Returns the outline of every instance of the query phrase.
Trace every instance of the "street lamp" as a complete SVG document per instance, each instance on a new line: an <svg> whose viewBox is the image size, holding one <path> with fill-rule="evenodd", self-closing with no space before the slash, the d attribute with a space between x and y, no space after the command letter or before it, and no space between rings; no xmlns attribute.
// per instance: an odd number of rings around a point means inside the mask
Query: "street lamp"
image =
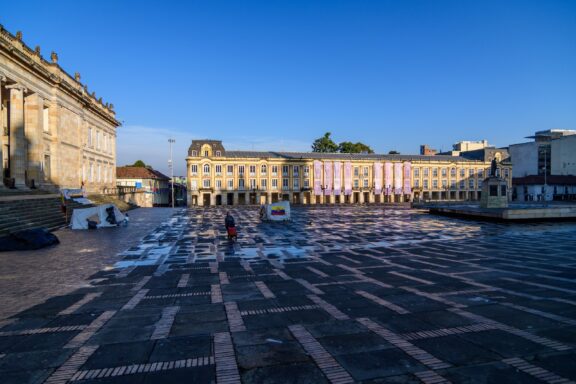
<svg viewBox="0 0 576 384"><path fill-rule="evenodd" d="M171 138L168 140L170 147L170 156L169 165L171 176L171 187L172 207L173 209L175 204L174 197L174 180L173 165L173 161L172 144L175 143L175 140Z"/></svg>

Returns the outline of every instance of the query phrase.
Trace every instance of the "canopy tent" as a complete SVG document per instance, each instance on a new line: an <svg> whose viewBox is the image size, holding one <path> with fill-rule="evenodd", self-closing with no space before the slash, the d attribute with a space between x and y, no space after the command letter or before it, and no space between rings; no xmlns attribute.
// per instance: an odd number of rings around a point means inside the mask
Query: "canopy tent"
<svg viewBox="0 0 576 384"><path fill-rule="evenodd" d="M272 221L281 221L290 220L290 203L287 201L281 201L279 202L272 203L264 206L264 219Z"/></svg>
<svg viewBox="0 0 576 384"><path fill-rule="evenodd" d="M125 217L115 205L111 204L106 204L95 207L80 209L74 209L71 221L71 229L88 229L88 220L96 222L98 228L107 227L112 227L124 221Z"/></svg>

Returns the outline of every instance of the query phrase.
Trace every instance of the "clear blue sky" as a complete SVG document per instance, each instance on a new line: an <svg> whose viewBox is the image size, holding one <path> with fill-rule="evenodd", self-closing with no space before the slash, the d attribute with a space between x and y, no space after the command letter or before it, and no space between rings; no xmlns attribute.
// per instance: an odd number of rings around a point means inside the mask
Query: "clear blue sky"
<svg viewBox="0 0 576 384"><path fill-rule="evenodd" d="M331 130L335 141L363 141L379 152L417 153L419 143L446 150L456 141L487 139L498 147L522 141L536 130L552 128L576 129L576 1L483 1L382 1L298 1L238 1L98 1L1 1L0 22L13 33L21 29L28 46L40 45L46 58L52 49L59 53L59 62L70 74L79 71L89 88L116 106L118 119L125 125L118 130L118 164L141 159L166 172L169 136L176 137L175 155L176 173L184 173L184 155L192 137L222 139L228 149L309 150L312 140Z"/></svg>

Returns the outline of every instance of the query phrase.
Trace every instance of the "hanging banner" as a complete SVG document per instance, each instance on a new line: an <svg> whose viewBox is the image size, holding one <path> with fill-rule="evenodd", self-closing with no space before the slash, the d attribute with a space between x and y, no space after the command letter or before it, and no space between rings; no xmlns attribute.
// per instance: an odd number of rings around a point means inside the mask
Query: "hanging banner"
<svg viewBox="0 0 576 384"><path fill-rule="evenodd" d="M340 162L335 162L334 165L334 195L338 196L339 195L341 194L341 187L342 189L341 182L341 173L342 163Z"/></svg>
<svg viewBox="0 0 576 384"><path fill-rule="evenodd" d="M325 186L324 193L327 197L328 196L332 194L332 162L325 162L324 165L324 188Z"/></svg>
<svg viewBox="0 0 576 384"><path fill-rule="evenodd" d="M392 193L392 184L393 168L393 164L389 162L385 162L385 172L384 176L385 182L384 180L385 194L387 195L391 195Z"/></svg>
<svg viewBox="0 0 576 384"><path fill-rule="evenodd" d="M382 192L382 179L383 165L381 162L377 162L375 163L374 164L374 193L379 196Z"/></svg>
<svg viewBox="0 0 576 384"><path fill-rule="evenodd" d="M322 193L322 163L319 161L314 161L314 194L317 195L321 195Z"/></svg>
<svg viewBox="0 0 576 384"><path fill-rule="evenodd" d="M405 162L404 165L404 183L403 192L406 196L411 194L411 163L409 162Z"/></svg>
<svg viewBox="0 0 576 384"><path fill-rule="evenodd" d="M394 163L394 194L399 195L397 194L402 194L402 182L403 170L402 163L396 162L398 163Z"/></svg>
<svg viewBox="0 0 576 384"><path fill-rule="evenodd" d="M352 193L352 166L350 162L346 162L344 165L344 183L345 195L351 195Z"/></svg>

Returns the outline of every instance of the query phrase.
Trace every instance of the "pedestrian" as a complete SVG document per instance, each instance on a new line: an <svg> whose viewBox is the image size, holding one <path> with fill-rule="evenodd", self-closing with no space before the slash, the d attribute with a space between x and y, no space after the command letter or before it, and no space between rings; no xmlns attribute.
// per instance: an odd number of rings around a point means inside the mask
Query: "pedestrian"
<svg viewBox="0 0 576 384"><path fill-rule="evenodd" d="M227 231L228 239L231 240L236 240L237 236L237 232L235 226L235 221L233 217L230 213L231 212L227 212L226 215L224 223L225 223L225 227Z"/></svg>

